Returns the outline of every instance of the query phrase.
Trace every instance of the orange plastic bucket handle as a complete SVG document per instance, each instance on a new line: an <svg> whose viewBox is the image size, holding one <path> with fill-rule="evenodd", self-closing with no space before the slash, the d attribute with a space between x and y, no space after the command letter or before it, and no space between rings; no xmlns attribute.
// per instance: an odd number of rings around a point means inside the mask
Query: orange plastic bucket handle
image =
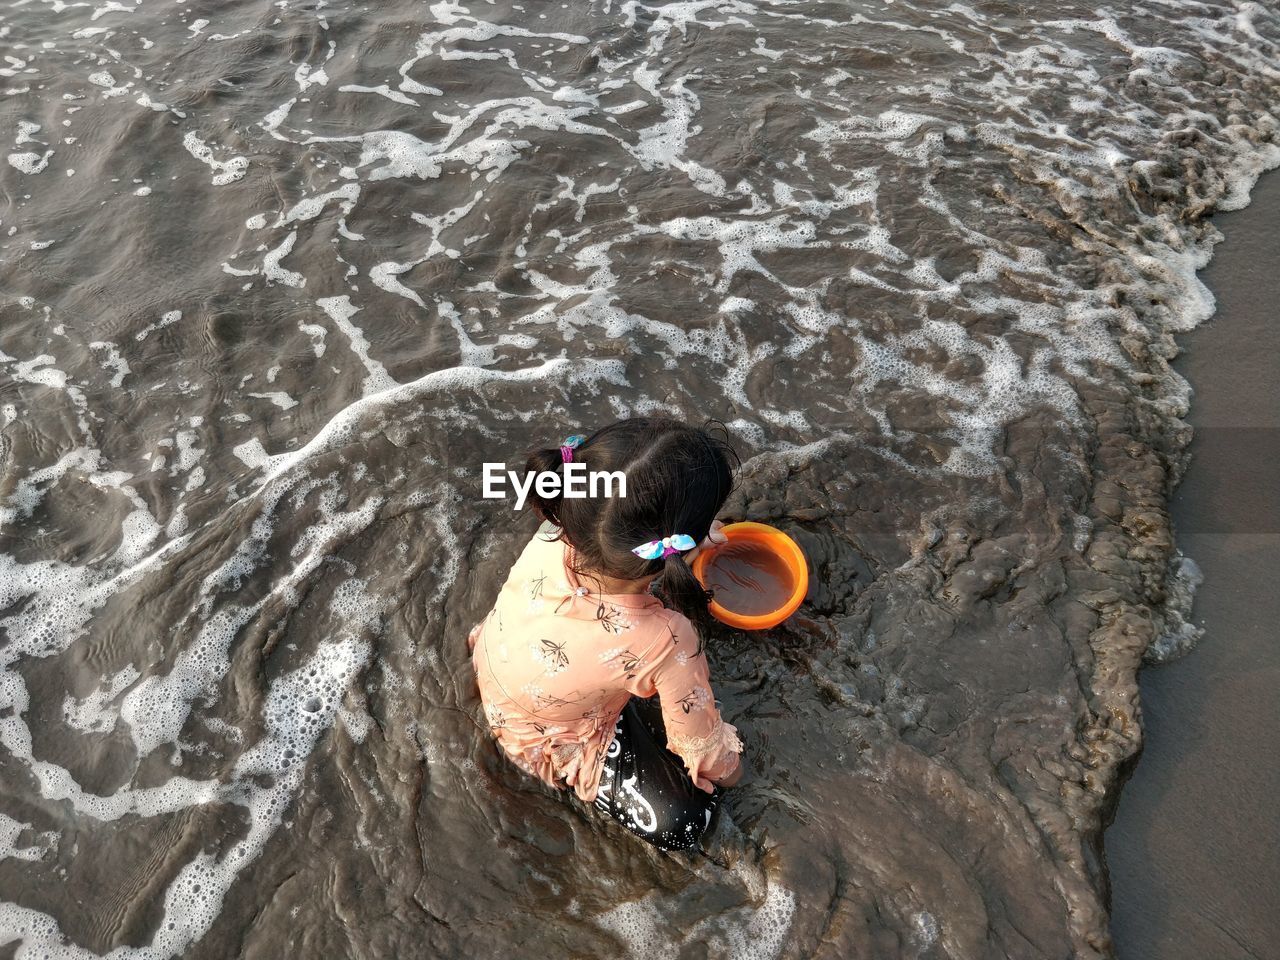
<svg viewBox="0 0 1280 960"><path fill-rule="evenodd" d="M806 558L797 543L781 530L765 524L749 521L726 524L722 529L729 543L754 543L763 546L783 561L792 579L792 591L787 600L776 610L763 614L749 615L736 613L722 606L713 599L708 607L715 618L730 626L746 630L768 629L781 623L796 611L807 594L809 574ZM704 548L694 559L692 571L700 583L706 584L706 569L722 544L711 548Z"/></svg>

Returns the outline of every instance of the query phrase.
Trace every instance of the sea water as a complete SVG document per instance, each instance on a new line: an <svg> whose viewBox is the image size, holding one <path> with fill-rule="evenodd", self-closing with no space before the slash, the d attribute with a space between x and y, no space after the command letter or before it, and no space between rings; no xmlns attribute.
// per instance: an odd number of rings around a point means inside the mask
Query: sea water
<svg viewBox="0 0 1280 960"><path fill-rule="evenodd" d="M1219 238L1208 214L1245 205L1258 173L1280 162L1280 20L1272 4L1230 0L1053 3L776 0L150 3L48 1L0 9L0 657L0 952L30 958L467 954L616 955L632 943L609 918L645 916L640 956L1106 956L1106 882L1096 840L1141 737L1135 671L1161 637L1186 638L1164 499L1186 442L1187 385L1168 368L1177 334L1212 314L1213 298L1195 276ZM483 461L507 462L628 415L723 420L744 463L726 515L803 523L815 578L784 655L763 634L732 634L707 647L713 693L740 733L750 773L722 805L721 849L695 871L651 856L502 760L479 709L465 641L537 524L481 494Z"/></svg>

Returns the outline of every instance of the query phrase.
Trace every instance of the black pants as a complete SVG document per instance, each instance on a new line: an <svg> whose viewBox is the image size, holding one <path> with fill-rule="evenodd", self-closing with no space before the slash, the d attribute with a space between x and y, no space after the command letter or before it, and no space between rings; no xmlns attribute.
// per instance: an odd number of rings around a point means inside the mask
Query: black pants
<svg viewBox="0 0 1280 960"><path fill-rule="evenodd" d="M661 717L656 701L645 701L633 697L622 711L615 726L615 736L604 761L595 806L615 819L641 838L663 850L686 850L697 846L710 822L723 792L717 786L712 794L703 791L692 782L681 758L667 750Z"/></svg>

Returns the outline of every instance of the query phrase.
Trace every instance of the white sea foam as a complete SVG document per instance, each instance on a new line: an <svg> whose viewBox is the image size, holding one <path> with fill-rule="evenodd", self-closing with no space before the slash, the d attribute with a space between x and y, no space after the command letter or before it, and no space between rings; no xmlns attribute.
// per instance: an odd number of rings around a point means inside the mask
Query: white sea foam
<svg viewBox="0 0 1280 960"><path fill-rule="evenodd" d="M33 861L42 859L57 845L58 835L55 831L38 832L32 831L30 825L19 822L0 812L0 859L15 859ZM17 840L25 831L36 841L30 846L19 846Z"/></svg>
<svg viewBox="0 0 1280 960"><path fill-rule="evenodd" d="M164 313L160 320L146 326L135 335L135 339L141 342L147 339L151 334L172 324L181 319L182 315L181 311L175 310Z"/></svg>
<svg viewBox="0 0 1280 960"><path fill-rule="evenodd" d="M682 947L694 945L716 960L770 960L780 955L796 908L794 894L784 886L769 879L753 869L738 865L732 870L732 879L743 886L751 901L747 906L728 910L698 922L689 929L675 930L663 915L661 896L652 896L630 902L624 901L596 918L596 922L624 944L630 957L658 960L683 955Z"/></svg>
<svg viewBox="0 0 1280 960"><path fill-rule="evenodd" d="M244 807L248 832L219 856L201 850L183 866L164 892L162 916L154 940L140 951L122 947L116 954L157 960L181 955L205 933L221 910L222 901L238 874L257 859L269 837L279 828L286 809L301 785L305 761L322 735L333 726L344 691L367 662L370 647L361 641L345 640L322 645L310 661L272 683L263 710L264 736L240 756L229 782L197 782L175 777L159 788L123 790L107 799L82 794L61 768L35 761L32 765L48 797L72 800L80 812L98 819L117 819L129 812L150 817L223 798ZM8 903L0 904L0 946L19 939L18 958L39 956L85 960L96 955L65 940L55 920L37 911ZM0 841L7 825L0 821ZM30 758L28 739L25 757Z"/></svg>
<svg viewBox="0 0 1280 960"><path fill-rule="evenodd" d="M418 102L400 92L392 90L385 83L374 87L350 84L343 85L338 88L340 92L369 93L379 95L396 102L417 107ZM438 95L440 91L435 91Z"/></svg>
<svg viewBox="0 0 1280 960"><path fill-rule="evenodd" d="M110 384L114 389L122 386L124 379L130 372L129 363L122 357L115 343L103 341L95 341L89 344L91 349L103 351L104 356L101 362L112 374Z"/></svg>
<svg viewBox="0 0 1280 960"><path fill-rule="evenodd" d="M324 299L317 302L337 327L347 336L353 351L367 370L363 390L366 397L397 386L397 382L391 378L382 364L369 356L370 344L360 329L351 320L361 309L352 303L348 295L343 296Z"/></svg>
<svg viewBox="0 0 1280 960"><path fill-rule="evenodd" d="M105 680L107 686L101 687L82 700L77 700L69 695L65 697L62 710L65 722L71 727L82 732L104 733L114 729L119 713L109 704L142 675L131 664Z"/></svg>
<svg viewBox="0 0 1280 960"><path fill-rule="evenodd" d="M236 182L244 177L248 167L247 157L234 156L224 161L216 158L213 149L193 131L188 131L183 139L183 145L191 155L215 171L212 181L213 185L221 186Z"/></svg>
<svg viewBox="0 0 1280 960"><path fill-rule="evenodd" d="M54 153L54 150L46 150L43 154L30 151L8 153L7 162L13 167L26 174L31 175L41 173L47 166Z"/></svg>
<svg viewBox="0 0 1280 960"><path fill-rule="evenodd" d="M279 246L265 254L263 259L262 274L271 282L277 282L293 287L301 288L305 285L306 279L301 273L281 267L281 262L292 250L297 238L297 232L293 231L283 240Z"/></svg>

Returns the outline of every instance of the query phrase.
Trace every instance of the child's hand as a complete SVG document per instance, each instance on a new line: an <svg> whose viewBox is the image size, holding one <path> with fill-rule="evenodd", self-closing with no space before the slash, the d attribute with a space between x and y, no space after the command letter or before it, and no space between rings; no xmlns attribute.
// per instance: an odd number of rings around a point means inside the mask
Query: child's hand
<svg viewBox="0 0 1280 960"><path fill-rule="evenodd" d="M684 555L686 562L691 564L696 556L705 548L721 544L727 541L727 537L722 531L724 524L718 520L713 520L707 536L698 546Z"/></svg>

